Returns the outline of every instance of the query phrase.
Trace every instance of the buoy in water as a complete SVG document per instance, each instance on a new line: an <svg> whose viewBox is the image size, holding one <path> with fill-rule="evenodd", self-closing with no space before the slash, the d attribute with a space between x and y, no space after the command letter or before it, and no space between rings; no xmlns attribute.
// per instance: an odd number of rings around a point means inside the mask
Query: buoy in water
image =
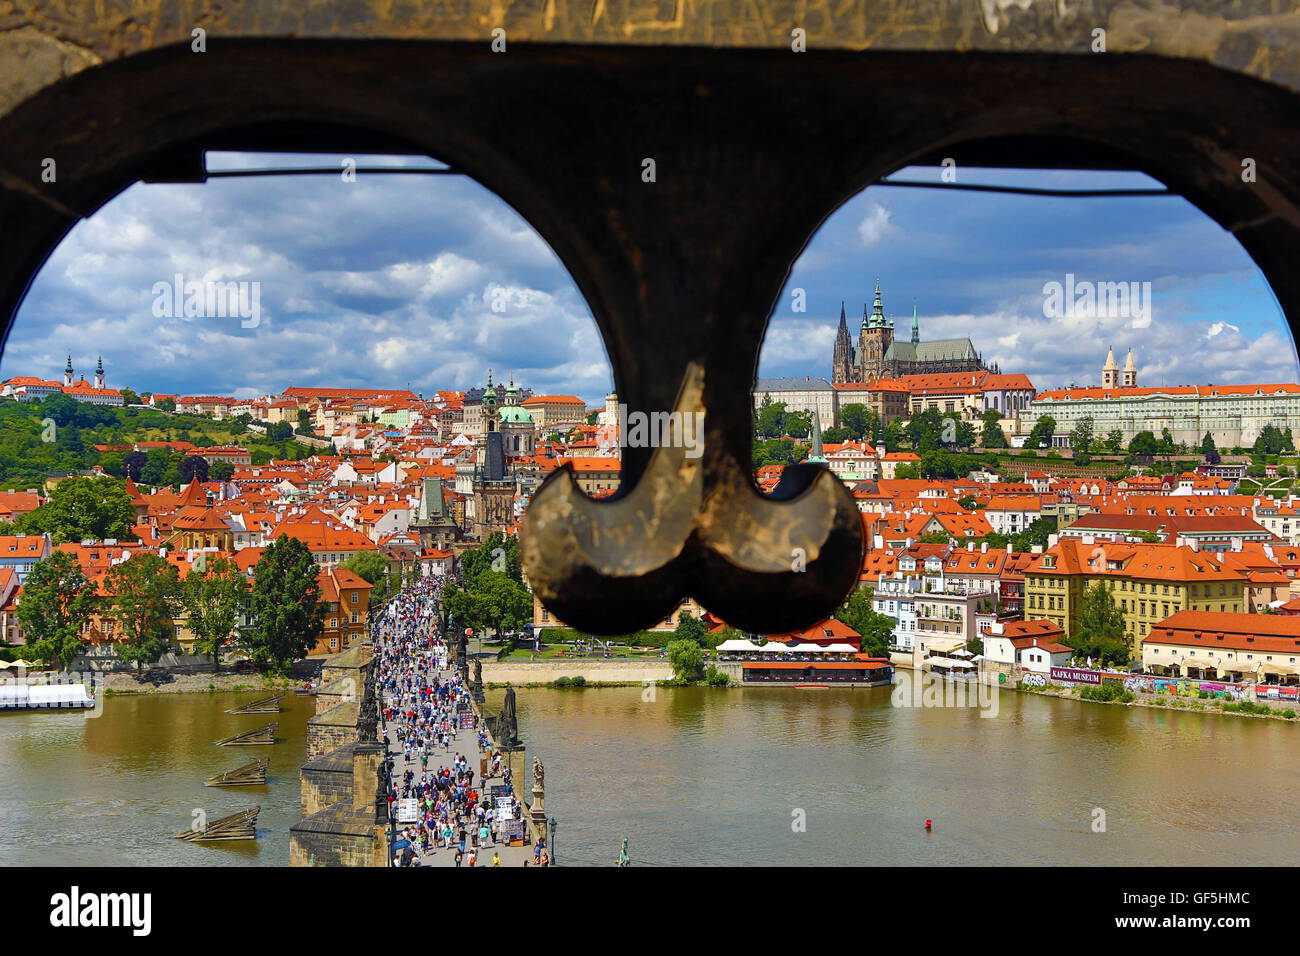
<svg viewBox="0 0 1300 956"><path fill-rule="evenodd" d="M928 819L925 822L925 828L929 833L932 829L932 821Z"/></svg>

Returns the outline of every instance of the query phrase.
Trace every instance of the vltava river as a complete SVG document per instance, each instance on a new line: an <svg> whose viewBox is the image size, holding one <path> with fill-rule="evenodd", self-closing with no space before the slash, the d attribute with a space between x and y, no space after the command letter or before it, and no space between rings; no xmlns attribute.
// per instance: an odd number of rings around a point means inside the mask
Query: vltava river
<svg viewBox="0 0 1300 956"><path fill-rule="evenodd" d="M639 688L519 689L520 736L547 766L547 808L559 824L555 848L560 864L612 864L626 834L632 860L649 865L694 864L1014 864L1290 865L1300 852L1300 822L1293 810L1300 783L1300 727L1281 722L1089 704L1005 692L997 718L980 718L973 709L894 709L888 688L849 690L659 688L650 702ZM0 715L0 865L288 865L288 829L299 817L298 769L305 758L304 728L315 701L288 695L277 718L223 712L265 693L107 697L102 717L90 720L75 712ZM200 807L212 818L261 804L257 842L198 845L173 840ZM271 780L266 788L206 789L203 779L261 755L271 756ZM280 743L270 748L216 748L212 741L278 718ZM1105 832L1092 832L1096 809L1105 810ZM807 820L804 833L791 830L796 810ZM503 693L495 689L487 700L497 710Z"/></svg>
<svg viewBox="0 0 1300 956"><path fill-rule="evenodd" d="M229 715L223 711L270 694L263 692L107 696L100 716L88 719L77 711L0 714L0 865L108 865L113 866L288 865L289 826L299 820L299 768L306 758L305 723L314 712L315 698L286 695L278 715ZM210 821L259 804L258 840L192 844L172 838L190 828L194 809L202 809ZM262 757L270 757L267 786L212 789L203 785L205 778ZM278 720L277 743L270 747L215 747L213 742L241 731L255 729Z"/></svg>
<svg viewBox="0 0 1300 956"><path fill-rule="evenodd" d="M611 864L627 835L631 859L649 864L876 865L1140 865L1292 865L1300 852L1300 819L1294 811L1300 780L1300 727L1276 721L1063 701L1009 692L1000 695L998 717L980 718L974 709L894 709L888 688L857 690L658 688L653 702L643 701L641 688L526 690L517 690L520 736L546 766L546 805L559 824L554 848L559 864ZM1105 832L1093 832L1094 810L1105 810ZM806 832L792 831L796 809L806 814ZM502 690L488 693L489 708L499 708Z"/></svg>

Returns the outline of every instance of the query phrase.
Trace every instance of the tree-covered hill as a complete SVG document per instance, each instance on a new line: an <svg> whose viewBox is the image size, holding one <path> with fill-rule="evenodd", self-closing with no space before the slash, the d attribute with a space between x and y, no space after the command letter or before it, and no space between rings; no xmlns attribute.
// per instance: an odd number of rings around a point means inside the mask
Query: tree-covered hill
<svg viewBox="0 0 1300 956"><path fill-rule="evenodd" d="M126 445L143 441L188 441L199 447L236 444L249 449L254 465L277 459L293 460L310 456L314 452L286 435L275 441L247 428L248 417L218 421L201 416L174 414L152 409L112 408L77 402L65 395L54 394L39 402L18 402L12 399L0 399L0 489L40 488L47 475L82 472L99 463L109 474L121 477L125 474L125 452L97 452L94 445ZM156 455L148 483L178 485L183 479L181 464L185 456L179 453Z"/></svg>

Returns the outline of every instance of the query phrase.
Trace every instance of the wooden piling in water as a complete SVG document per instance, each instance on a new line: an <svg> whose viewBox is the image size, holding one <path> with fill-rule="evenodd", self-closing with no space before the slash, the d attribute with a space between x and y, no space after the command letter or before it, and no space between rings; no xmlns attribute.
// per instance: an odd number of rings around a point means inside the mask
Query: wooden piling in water
<svg viewBox="0 0 1300 956"><path fill-rule="evenodd" d="M218 819L200 829L191 829L179 834L174 838L192 842L208 842L256 839L256 824L260 806Z"/></svg>
<svg viewBox="0 0 1300 956"><path fill-rule="evenodd" d="M269 758L263 758L209 778L205 782L205 786L217 787L264 785L267 780L267 772L269 764Z"/></svg>
<svg viewBox="0 0 1300 956"><path fill-rule="evenodd" d="M286 694L278 694L252 701L242 706L225 711L229 714L251 714L276 713L281 712L280 701Z"/></svg>
<svg viewBox="0 0 1300 956"><path fill-rule="evenodd" d="M235 734L222 740L215 742L215 746L254 746L271 745L275 743L274 733L278 727L278 722L272 722L260 728Z"/></svg>

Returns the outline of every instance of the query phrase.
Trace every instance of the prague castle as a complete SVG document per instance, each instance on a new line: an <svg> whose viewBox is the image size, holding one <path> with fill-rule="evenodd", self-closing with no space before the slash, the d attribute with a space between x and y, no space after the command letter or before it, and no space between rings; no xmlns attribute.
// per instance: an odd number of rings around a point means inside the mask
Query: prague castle
<svg viewBox="0 0 1300 956"><path fill-rule="evenodd" d="M914 309L910 341L895 340L893 322L884 315L881 290L877 279L874 303L870 316L864 307L857 347L853 345L847 325L843 304L833 353L832 368L832 384L869 383L878 379L893 379L908 375L993 371L999 370L986 366L968 338L943 339L925 342L920 340L919 323Z"/></svg>

